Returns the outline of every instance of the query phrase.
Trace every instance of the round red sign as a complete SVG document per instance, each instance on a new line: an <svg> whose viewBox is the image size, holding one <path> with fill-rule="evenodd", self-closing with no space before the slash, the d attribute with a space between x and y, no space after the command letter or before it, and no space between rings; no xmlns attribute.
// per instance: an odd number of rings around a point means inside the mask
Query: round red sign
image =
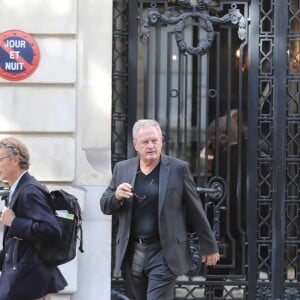
<svg viewBox="0 0 300 300"><path fill-rule="evenodd" d="M18 30L11 30L0 33L0 76L5 79L10 80L21 80L26 78L30 76L36 69L39 63L40 57L40 53L38 45L32 36L22 31Z"/></svg>

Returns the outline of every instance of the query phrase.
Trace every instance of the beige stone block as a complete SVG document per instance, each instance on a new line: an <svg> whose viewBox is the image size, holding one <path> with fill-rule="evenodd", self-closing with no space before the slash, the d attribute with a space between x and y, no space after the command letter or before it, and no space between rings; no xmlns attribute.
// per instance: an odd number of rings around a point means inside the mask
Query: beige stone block
<svg viewBox="0 0 300 300"><path fill-rule="evenodd" d="M64 37L62 38L47 37L35 39L38 45L40 50L40 60L39 64L34 72L28 77L22 80L13 82L14 84L25 83L43 83L50 84L48 83L59 84L74 84L76 80L76 64L77 60L76 55L76 40L71 38ZM0 78L0 83L3 82L3 83L12 82L5 79Z"/></svg>
<svg viewBox="0 0 300 300"><path fill-rule="evenodd" d="M75 166L75 146L73 137L65 136L60 137L56 136L52 137L36 137L26 138L30 146L32 155L32 172L38 176L40 180L45 181L56 181L54 182L65 181L70 182L74 180Z"/></svg>
<svg viewBox="0 0 300 300"><path fill-rule="evenodd" d="M41 56L40 63L34 74L30 77L28 79L29 82L53 83L63 83L74 84L76 81L76 65L77 61L76 40L71 38L43 38L37 39L40 49Z"/></svg>
<svg viewBox="0 0 300 300"><path fill-rule="evenodd" d="M75 118L76 94L74 88L68 87L46 87L40 86L33 87L9 86L5 86L0 88L0 132L55 132L59 133L64 132L74 132L75 128Z"/></svg>
<svg viewBox="0 0 300 300"><path fill-rule="evenodd" d="M46 182L71 182L74 180L75 168L75 142L73 136L65 135L60 136L20 135L15 134L14 136L24 142L29 149L31 157L30 161L31 163L29 170L30 174L36 177L38 180ZM8 135L0 135L0 138L6 137Z"/></svg>
<svg viewBox="0 0 300 300"><path fill-rule="evenodd" d="M33 34L76 34L77 10L77 0L37 0L33 1L17 0L0 0L0 20L1 18L0 29L1 32L13 29L18 29Z"/></svg>

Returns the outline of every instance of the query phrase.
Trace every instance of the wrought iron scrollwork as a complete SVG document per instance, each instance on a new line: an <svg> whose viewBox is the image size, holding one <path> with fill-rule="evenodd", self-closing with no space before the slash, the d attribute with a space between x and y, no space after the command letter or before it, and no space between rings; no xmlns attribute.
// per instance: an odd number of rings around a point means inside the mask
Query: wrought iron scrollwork
<svg viewBox="0 0 300 300"><path fill-rule="evenodd" d="M198 236L196 232L193 232L188 234L188 242L190 254L192 258L193 262L193 266L192 267L187 274L187 275L191 277L198 274L201 269L202 265L202 258L200 253L199 244L199 240Z"/></svg>
<svg viewBox="0 0 300 300"><path fill-rule="evenodd" d="M147 18L143 20L140 30L140 38L144 39L148 39L150 35L150 26L155 26L159 24L176 24L175 31L175 36L178 47L183 52L192 55L202 55L207 53L213 42L215 34L213 24L225 23L230 22L235 25L238 24L238 35L239 39L244 40L246 37L246 22L244 17L237 8L233 5L228 14L227 14L222 17L213 16L208 13L207 6L208 1L199 1L194 5L187 3L190 1L179 1L180 6L189 8L190 6L191 11L182 13L177 15L162 14L158 8L153 7L148 10ZM207 35L206 39L200 41L197 47L190 45L188 45L184 39L184 30L189 24L189 19L194 19L198 20L199 27L205 31L206 31Z"/></svg>
<svg viewBox="0 0 300 300"><path fill-rule="evenodd" d="M209 182L208 184L209 188L197 187L198 194L199 193L204 193L206 194L208 199L207 203L209 206L213 206L213 208L214 214L212 227L217 239L221 238L220 237L220 214L221 210L227 209L224 207L219 205L222 199L226 196L226 192L227 192L225 183L223 179L219 177L213 177Z"/></svg>

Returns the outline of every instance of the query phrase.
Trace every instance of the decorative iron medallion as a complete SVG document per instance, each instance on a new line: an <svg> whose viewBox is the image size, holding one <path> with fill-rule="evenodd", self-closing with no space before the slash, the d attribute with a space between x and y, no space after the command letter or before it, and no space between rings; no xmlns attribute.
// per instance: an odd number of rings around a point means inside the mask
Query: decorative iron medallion
<svg viewBox="0 0 300 300"><path fill-rule="evenodd" d="M149 26L155 26L159 24L165 25L166 24L176 24L175 33L176 41L180 51L192 55L202 55L207 53L213 42L215 34L213 24L225 23L230 22L235 25L238 24L238 35L239 39L244 40L246 37L246 22L244 17L240 12L236 5L232 5L232 9L229 10L229 13L221 17L209 15L209 11L207 8L207 1L199 1L195 4L191 4L190 1L185 0L178 2L180 6L191 9L191 11L182 13L178 15L171 15L168 11L168 15L162 14L158 8L153 7L148 10L147 18L144 20L140 29L140 37L143 39L148 39L150 34ZM201 41L199 43L197 47L190 45L188 45L184 39L184 29L192 24L193 26L196 24L207 33L207 37ZM197 23L190 21L197 20Z"/></svg>

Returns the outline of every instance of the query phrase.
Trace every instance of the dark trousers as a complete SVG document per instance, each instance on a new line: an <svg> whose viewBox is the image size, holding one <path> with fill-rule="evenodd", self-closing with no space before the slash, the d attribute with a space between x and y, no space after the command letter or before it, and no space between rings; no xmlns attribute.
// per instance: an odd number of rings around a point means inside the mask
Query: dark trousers
<svg viewBox="0 0 300 300"><path fill-rule="evenodd" d="M174 299L174 288L177 276L170 271L164 259L161 247L159 242L148 244L142 244L134 243L132 250L132 258L126 273L128 273L126 277L130 284L132 293L135 300L170 300Z"/></svg>

